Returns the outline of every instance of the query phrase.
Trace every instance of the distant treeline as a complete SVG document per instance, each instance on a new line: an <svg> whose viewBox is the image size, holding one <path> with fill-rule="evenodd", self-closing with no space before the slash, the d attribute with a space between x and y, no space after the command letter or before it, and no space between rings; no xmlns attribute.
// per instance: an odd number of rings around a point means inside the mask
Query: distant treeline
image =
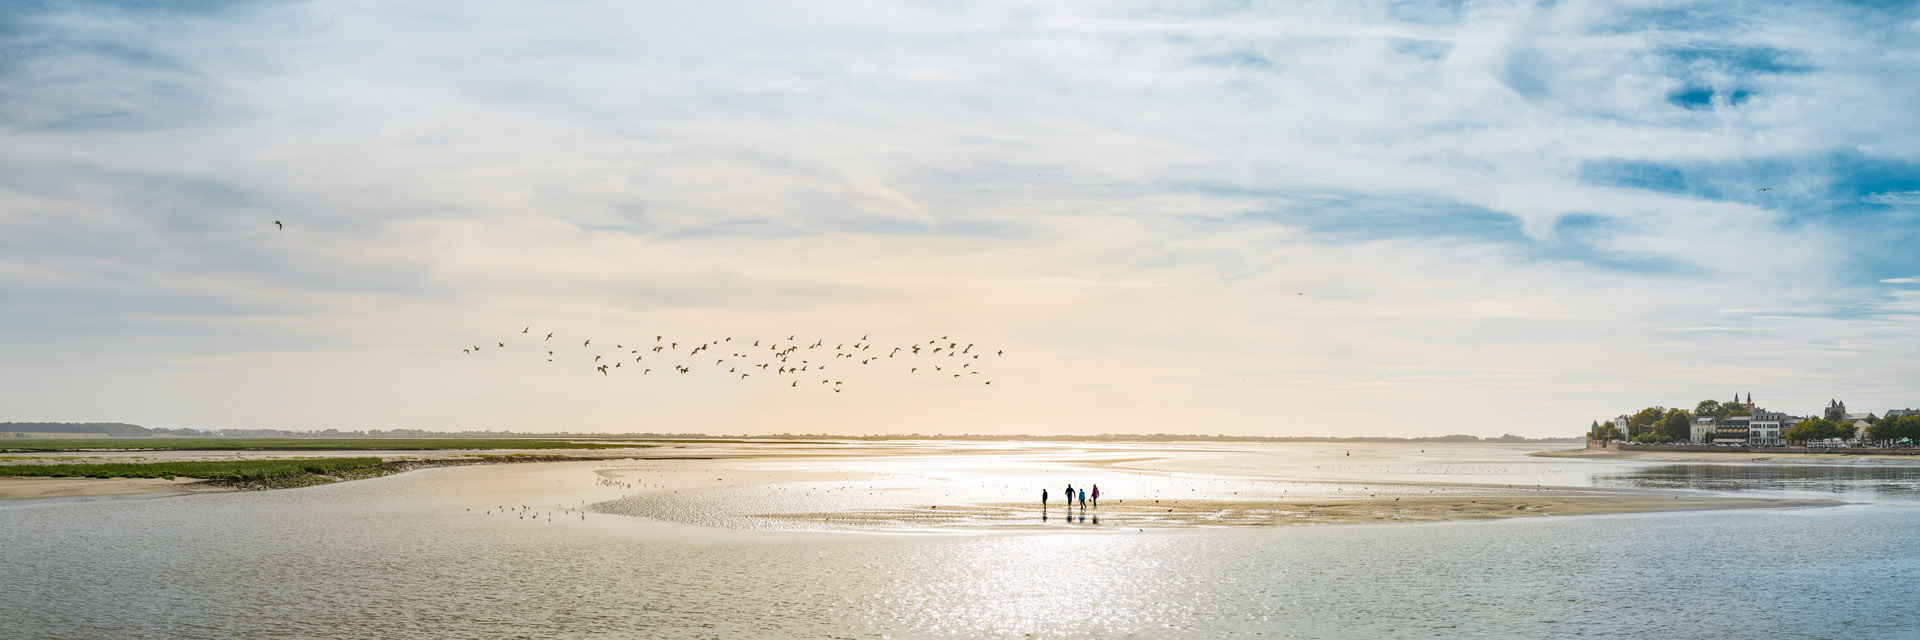
<svg viewBox="0 0 1920 640"><path fill-rule="evenodd" d="M111 437L143 437L156 434L154 430L136 425L120 423L63 423L41 422L0 422L0 433L48 433L71 434L104 434Z"/></svg>
<svg viewBox="0 0 1920 640"><path fill-rule="evenodd" d="M147 437L156 436L218 438L597 438L628 439L632 438L831 439L872 441L905 440L1035 441L1158 441L1164 442L1217 441L1371 443L1488 443L1579 442L1581 438L1554 438L1532 439L1510 434L1488 438L1463 434L1408 438L1382 437L1258 436L1154 433L1150 434L1050 435L1002 434L902 434L854 436L827 434L714 435L699 433L594 433L582 432L438 431L415 429L362 430L342 431L335 429L300 431L276 429L221 429L213 430L152 428L116 423L13 423L0 423L0 432L84 434L104 434L114 437Z"/></svg>

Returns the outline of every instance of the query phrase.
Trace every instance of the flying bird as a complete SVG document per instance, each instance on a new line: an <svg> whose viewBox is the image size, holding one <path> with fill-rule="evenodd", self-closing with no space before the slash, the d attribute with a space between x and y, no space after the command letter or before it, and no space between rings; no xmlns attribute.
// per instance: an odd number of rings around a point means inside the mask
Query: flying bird
<svg viewBox="0 0 1920 640"><path fill-rule="evenodd" d="M528 333L530 329L530 325L529 327L524 328L522 332L524 334Z"/></svg>
<svg viewBox="0 0 1920 640"><path fill-rule="evenodd" d="M554 333L550 332L543 341L550 340L552 336L553 337Z"/></svg>
<svg viewBox="0 0 1920 640"><path fill-rule="evenodd" d="M282 222L277 220L273 222L276 226L278 230L284 230L284 226Z"/></svg>

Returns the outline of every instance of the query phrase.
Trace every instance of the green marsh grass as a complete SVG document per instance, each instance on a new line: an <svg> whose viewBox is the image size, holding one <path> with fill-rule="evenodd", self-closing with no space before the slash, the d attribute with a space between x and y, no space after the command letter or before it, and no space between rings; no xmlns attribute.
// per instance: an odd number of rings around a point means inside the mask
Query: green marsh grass
<svg viewBox="0 0 1920 640"><path fill-rule="evenodd" d="M172 479L182 477L235 482L264 480L301 475L336 475L370 471L384 463L377 457L352 457L287 460L210 461L200 462L0 465L0 476L29 477L148 478Z"/></svg>

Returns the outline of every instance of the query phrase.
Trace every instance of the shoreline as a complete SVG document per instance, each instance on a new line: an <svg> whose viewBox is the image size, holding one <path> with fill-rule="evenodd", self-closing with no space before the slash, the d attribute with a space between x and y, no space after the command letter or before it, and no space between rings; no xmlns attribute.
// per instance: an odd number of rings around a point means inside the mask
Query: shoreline
<svg viewBox="0 0 1920 640"><path fill-rule="evenodd" d="M1900 463L1910 466L1920 466L1920 456L1859 454L1814 453L1778 453L1729 450L1725 451L1631 451L1585 448L1576 449L1540 451L1528 453L1532 457L1571 459L1614 460L1634 460L1668 462L1767 462L1783 464L1810 463L1828 463L1853 460Z"/></svg>

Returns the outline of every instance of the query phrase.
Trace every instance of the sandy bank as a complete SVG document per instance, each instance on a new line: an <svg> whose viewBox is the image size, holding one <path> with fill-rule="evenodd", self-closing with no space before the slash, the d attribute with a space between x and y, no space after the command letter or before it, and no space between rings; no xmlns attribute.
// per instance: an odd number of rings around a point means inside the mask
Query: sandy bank
<svg viewBox="0 0 1920 640"><path fill-rule="evenodd" d="M193 492L231 490L190 478L177 478L173 480L140 478L69 478L25 477L0 477L0 500L60 498L151 494L156 495L171 495Z"/></svg>

